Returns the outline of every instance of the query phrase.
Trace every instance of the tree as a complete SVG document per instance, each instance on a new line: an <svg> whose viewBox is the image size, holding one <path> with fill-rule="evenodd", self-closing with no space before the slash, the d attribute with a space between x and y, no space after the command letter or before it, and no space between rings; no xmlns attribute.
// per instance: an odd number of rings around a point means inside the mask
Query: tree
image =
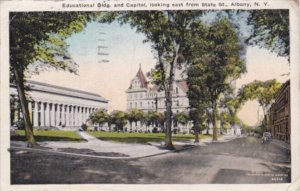
<svg viewBox="0 0 300 191"><path fill-rule="evenodd" d="M124 129L123 128L126 124L127 122L126 113L122 111L118 111L116 110L111 113L112 124L115 124L116 126L116 130L118 130L123 131Z"/></svg>
<svg viewBox="0 0 300 191"><path fill-rule="evenodd" d="M165 113L158 112L157 115L158 116L157 119L158 124L162 131L165 132L165 127L166 117Z"/></svg>
<svg viewBox="0 0 300 191"><path fill-rule="evenodd" d="M185 125L188 123L189 118L188 113L184 112L178 112L180 113L176 113L174 116L173 121L174 119L174 124L178 124Z"/></svg>
<svg viewBox="0 0 300 191"><path fill-rule="evenodd" d="M135 122L137 126L137 122L140 121L140 122L142 121L143 113L142 111L136 108L133 109L127 113L127 118L130 124L130 131L132 131L132 122Z"/></svg>
<svg viewBox="0 0 300 191"><path fill-rule="evenodd" d="M194 131L194 137L195 135L194 141L195 143L199 143L199 134L203 129L204 131L205 125L206 120L207 122L207 116L205 114L205 109L201 106L197 105L199 106L196 108L191 108L189 112L189 118L192 120L193 124L192 130Z"/></svg>
<svg viewBox="0 0 300 191"><path fill-rule="evenodd" d="M246 71L245 63L242 57L244 50L244 46L239 40L238 36L231 23L226 19L220 19L220 20L213 22L202 36L198 36L195 40L199 46L192 47L191 56L191 64L188 70L188 86L189 88L188 95L191 107L203 113L200 115L203 116L205 110L209 112L213 126L213 140L217 140L217 122L219 113L218 109L222 95L227 91L231 91L231 81L240 77L240 75Z"/></svg>
<svg viewBox="0 0 300 191"><path fill-rule="evenodd" d="M94 113L91 113L89 117L89 118L92 123L95 124L97 123L99 126L101 128L103 124L107 122L108 120L108 115L106 111L98 111Z"/></svg>
<svg viewBox="0 0 300 191"><path fill-rule="evenodd" d="M10 12L10 23L9 27L10 39L10 82L15 84L17 89L24 120L25 124L25 132L29 148L37 145L34 137L32 123L31 123L28 106L28 99L25 92L28 87L25 86L26 78L26 73L28 70L28 66L35 63L35 72L38 72L42 68L50 68L66 70L70 72L76 72L76 65L70 57L67 49L67 45L65 39L74 33L82 31L87 23L92 19L92 14L80 12Z"/></svg>
<svg viewBox="0 0 300 191"><path fill-rule="evenodd" d="M250 15L248 18L248 25L251 25L253 27L251 33L251 34L247 40L248 44L253 45L257 45L261 47L269 49L271 52L275 52L279 56L287 57L289 61L290 50L289 19L289 9L283 9L281 10L256 10L250 11Z"/></svg>
<svg viewBox="0 0 300 191"><path fill-rule="evenodd" d="M185 62L184 57L181 56L185 48L185 37L190 29L191 24L197 20L202 15L202 11L130 11L129 12L109 13L103 18L102 22L112 22L113 20L117 20L122 23L127 23L138 32L145 34L146 38L145 42L150 42L156 54L157 62L156 69L153 73L153 78L155 83L160 85L165 92L166 102L166 125L165 144L165 148L172 150L174 147L172 143L172 133L171 129L172 121L172 94L176 68Z"/></svg>
<svg viewBox="0 0 300 191"><path fill-rule="evenodd" d="M268 108L274 100L277 93L280 89L281 87L281 83L274 79L270 80L264 81L260 81L256 80L252 82L241 87L238 93L238 94L244 101L251 100L257 100L263 111L264 116L266 116ZM263 126L264 129L267 123L267 118L265 118Z"/></svg>
<svg viewBox="0 0 300 191"><path fill-rule="evenodd" d="M229 123L231 127L240 122L240 120L237 115L238 111L240 110L242 106L245 102L240 96L235 96L233 92L228 92L230 93L226 94L222 100L221 107L225 110L222 115L221 114L222 119L226 119L224 120Z"/></svg>

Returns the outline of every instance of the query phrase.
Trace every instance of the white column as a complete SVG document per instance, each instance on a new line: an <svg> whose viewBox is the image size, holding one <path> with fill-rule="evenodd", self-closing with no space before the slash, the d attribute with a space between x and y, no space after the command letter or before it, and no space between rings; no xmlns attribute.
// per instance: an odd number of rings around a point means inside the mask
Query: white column
<svg viewBox="0 0 300 191"><path fill-rule="evenodd" d="M70 118L70 107L68 104L66 107L66 111L65 124L67 126L69 126Z"/></svg>
<svg viewBox="0 0 300 191"><path fill-rule="evenodd" d="M76 105L74 108L74 126L77 126L78 124L78 108Z"/></svg>
<svg viewBox="0 0 300 191"><path fill-rule="evenodd" d="M79 105L78 110L78 116L77 114L78 122L79 127L81 124L81 107Z"/></svg>
<svg viewBox="0 0 300 191"><path fill-rule="evenodd" d="M50 116L49 107L49 103L46 103L45 114L45 120L44 118L45 122L45 126L49 126L50 124L49 118Z"/></svg>
<svg viewBox="0 0 300 191"><path fill-rule="evenodd" d="M33 122L33 126L35 126L33 127L38 126L38 104L35 100L34 105L34 115L33 120L34 118Z"/></svg>
<svg viewBox="0 0 300 191"><path fill-rule="evenodd" d="M81 107L81 124L84 123L84 107Z"/></svg>
<svg viewBox="0 0 300 191"><path fill-rule="evenodd" d="M79 120L80 123L79 124L80 126L83 122L83 109L84 108L80 107L79 112L79 116L80 122Z"/></svg>
<svg viewBox="0 0 300 191"><path fill-rule="evenodd" d="M74 117L73 112L74 114L74 109L73 104L70 109L70 115L69 122L70 126L73 126L73 121Z"/></svg>
<svg viewBox="0 0 300 191"><path fill-rule="evenodd" d="M86 120L86 116L85 109L87 108L83 107L82 110L82 122L84 122L85 124Z"/></svg>
<svg viewBox="0 0 300 191"><path fill-rule="evenodd" d="M86 106L85 109L85 119L84 119L86 122L89 116L88 115L88 110L87 112L88 108Z"/></svg>
<svg viewBox="0 0 300 191"><path fill-rule="evenodd" d="M41 104L41 111L40 109L41 117L41 126L45 126L45 117L44 119L45 115L45 111L44 104L43 102L39 103Z"/></svg>
<svg viewBox="0 0 300 191"><path fill-rule="evenodd" d="M52 108L51 113L51 126L56 126L55 121L55 105L53 102L52 105L51 110Z"/></svg>
<svg viewBox="0 0 300 191"><path fill-rule="evenodd" d="M90 113L90 108L87 108L87 116L89 119Z"/></svg>
<svg viewBox="0 0 300 191"><path fill-rule="evenodd" d="M72 123L73 126L77 126L75 125L76 119L76 106L71 107L73 108L73 112L72 119L73 122Z"/></svg>
<svg viewBox="0 0 300 191"><path fill-rule="evenodd" d="M81 118L82 118L81 111L82 113L82 109L79 105L78 110L78 125L80 126L82 121Z"/></svg>
<svg viewBox="0 0 300 191"><path fill-rule="evenodd" d="M59 106L60 108L59 104L56 104L56 115L55 113L56 117L56 125L58 126L60 121L59 116L59 112L60 112L59 108L60 110Z"/></svg>
<svg viewBox="0 0 300 191"><path fill-rule="evenodd" d="M62 112L61 121L62 125L65 124L65 112L66 106L64 105L62 105Z"/></svg>

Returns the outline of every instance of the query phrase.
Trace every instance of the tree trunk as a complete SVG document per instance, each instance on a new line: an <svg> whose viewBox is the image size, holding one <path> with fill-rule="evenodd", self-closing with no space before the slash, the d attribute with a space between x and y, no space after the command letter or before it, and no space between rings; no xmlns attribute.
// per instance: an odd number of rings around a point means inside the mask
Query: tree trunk
<svg viewBox="0 0 300 191"><path fill-rule="evenodd" d="M209 135L209 127L210 123L208 122L207 122L206 135Z"/></svg>
<svg viewBox="0 0 300 191"><path fill-rule="evenodd" d="M199 143L199 125L200 124L196 123L194 128L194 132L195 138L194 143Z"/></svg>
<svg viewBox="0 0 300 191"><path fill-rule="evenodd" d="M108 122L109 133L110 131L111 133L111 123Z"/></svg>
<svg viewBox="0 0 300 191"><path fill-rule="evenodd" d="M165 148L171 150L175 149L174 148L173 144L172 143L172 128L171 130L172 124L172 97L171 99L172 93L170 92L169 91L166 97L167 104L167 108L165 109L167 109L166 116L167 116L166 125L165 142Z"/></svg>
<svg viewBox="0 0 300 191"><path fill-rule="evenodd" d="M130 132L132 132L132 122L129 122L130 126Z"/></svg>
<svg viewBox="0 0 300 191"><path fill-rule="evenodd" d="M173 53L174 57L173 62L170 63L169 80L168 78L167 88L165 89L167 106L166 111L167 120L166 121L166 125L165 144L165 148L171 150L175 149L172 143L172 128L171 130L172 124L172 98L173 88L173 84L175 77L175 71L177 64L179 48L181 47L174 42L175 47L174 54Z"/></svg>
<svg viewBox="0 0 300 191"><path fill-rule="evenodd" d="M212 116L213 128L213 140L215 141L219 140L217 138L217 111L216 104L214 101L213 106Z"/></svg>
<svg viewBox="0 0 300 191"><path fill-rule="evenodd" d="M25 133L27 141L28 142L27 147L33 147L38 145L35 140L34 136L33 129L31 121L28 107L28 103L26 99L25 92L24 81L23 76L23 72L22 68L18 68L15 64L13 68L15 76L16 84L18 95L20 102L22 113L25 125Z"/></svg>
<svg viewBox="0 0 300 191"><path fill-rule="evenodd" d="M266 132L268 129L267 124L268 126L268 116L266 115L267 113L267 108L263 106L262 106L264 118L262 119L264 119L263 122L263 132Z"/></svg>

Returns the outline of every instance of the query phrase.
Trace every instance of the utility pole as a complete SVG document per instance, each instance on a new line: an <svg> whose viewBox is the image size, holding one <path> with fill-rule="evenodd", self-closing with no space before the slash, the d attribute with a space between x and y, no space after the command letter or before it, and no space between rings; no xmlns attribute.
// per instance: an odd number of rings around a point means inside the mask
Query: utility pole
<svg viewBox="0 0 300 191"><path fill-rule="evenodd" d="M103 36L107 34L104 32L103 31L103 26L100 26L100 29L98 34L99 36L98 40L97 53L98 59L98 63L106 63L110 61L106 58L103 58L103 56L106 57L110 55L104 51L106 51L108 47L105 44L106 41Z"/></svg>

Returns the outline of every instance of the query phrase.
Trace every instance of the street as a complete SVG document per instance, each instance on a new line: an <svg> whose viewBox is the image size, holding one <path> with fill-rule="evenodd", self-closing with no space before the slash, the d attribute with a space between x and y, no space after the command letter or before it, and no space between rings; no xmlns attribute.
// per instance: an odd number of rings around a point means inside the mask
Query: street
<svg viewBox="0 0 300 191"><path fill-rule="evenodd" d="M277 147L272 144L261 144L260 139L253 137L247 137L245 138L238 138L228 142L222 143L213 143L207 146L199 146L189 150L132 160L127 160L95 159L83 157L77 157L65 156L43 153L16 151L11 151L11 176L12 184L81 184L86 183L141 184L161 184L165 183L176 184L222 183L284 183L290 181L290 155L287 150Z"/></svg>

